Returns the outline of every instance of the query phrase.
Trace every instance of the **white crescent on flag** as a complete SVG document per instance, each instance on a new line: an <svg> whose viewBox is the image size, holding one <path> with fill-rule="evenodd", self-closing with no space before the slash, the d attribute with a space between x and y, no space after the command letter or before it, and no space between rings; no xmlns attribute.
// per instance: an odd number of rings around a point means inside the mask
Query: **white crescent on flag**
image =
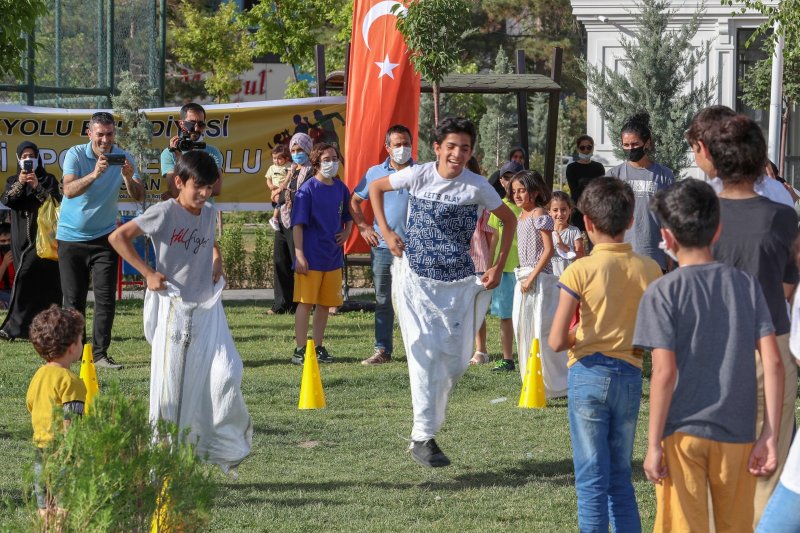
<svg viewBox="0 0 800 533"><path fill-rule="evenodd" d="M380 17L389 15L394 16L405 15L407 8L395 0L385 0L380 2L379 2L369 9L363 20L362 27L362 38L368 50L371 50L368 38L369 29L374 22ZM392 8L397 5L400 6L393 14Z"/></svg>

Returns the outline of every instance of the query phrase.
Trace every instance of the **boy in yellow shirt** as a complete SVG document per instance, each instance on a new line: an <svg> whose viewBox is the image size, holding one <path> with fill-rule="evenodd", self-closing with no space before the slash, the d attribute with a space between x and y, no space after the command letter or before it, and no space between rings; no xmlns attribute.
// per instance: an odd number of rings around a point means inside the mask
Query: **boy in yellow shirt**
<svg viewBox="0 0 800 533"><path fill-rule="evenodd" d="M54 305L34 317L30 328L29 337L36 351L46 362L33 376L26 395L27 408L31 415L33 430L33 440L37 448L34 467L35 479L35 493L40 515L44 517L52 510L53 502L49 500L41 482L44 449L54 438L52 419L54 405L61 405L64 412L64 423L66 427L73 416L83 414L86 395L86 389L80 378L70 370L70 365L81 359L84 322L82 315L74 309L62 309Z"/></svg>

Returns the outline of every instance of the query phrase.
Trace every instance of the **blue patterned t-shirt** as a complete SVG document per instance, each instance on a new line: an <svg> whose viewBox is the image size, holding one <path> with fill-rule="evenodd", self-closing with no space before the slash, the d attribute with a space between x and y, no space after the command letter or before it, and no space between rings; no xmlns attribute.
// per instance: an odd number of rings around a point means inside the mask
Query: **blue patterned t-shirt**
<svg viewBox="0 0 800 533"><path fill-rule="evenodd" d="M405 168L391 175L390 182L393 189L408 189L410 198L405 252L412 270L421 277L444 281L454 281L475 275L475 269L469 253L470 241L475 229L481 207L492 211L498 208L502 202L495 190L485 178L466 169L457 178L445 179L438 174L435 162Z"/></svg>

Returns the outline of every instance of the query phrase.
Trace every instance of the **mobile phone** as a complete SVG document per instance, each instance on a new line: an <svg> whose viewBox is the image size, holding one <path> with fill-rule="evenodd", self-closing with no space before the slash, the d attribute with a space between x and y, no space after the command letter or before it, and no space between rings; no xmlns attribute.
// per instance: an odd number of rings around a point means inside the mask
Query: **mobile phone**
<svg viewBox="0 0 800 533"><path fill-rule="evenodd" d="M27 159L23 161L23 170L27 173L29 173L33 171L33 160L31 159Z"/></svg>
<svg viewBox="0 0 800 533"><path fill-rule="evenodd" d="M124 154L105 154L105 158L109 165L120 166L125 164L126 158Z"/></svg>

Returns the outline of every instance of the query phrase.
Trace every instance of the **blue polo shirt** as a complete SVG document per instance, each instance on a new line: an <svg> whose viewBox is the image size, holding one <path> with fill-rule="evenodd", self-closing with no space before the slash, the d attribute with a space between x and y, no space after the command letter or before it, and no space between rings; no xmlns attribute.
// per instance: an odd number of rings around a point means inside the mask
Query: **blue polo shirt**
<svg viewBox="0 0 800 533"><path fill-rule="evenodd" d="M384 211L388 226L405 242L409 194L406 188L394 191L386 192L384 196ZM367 200L369 184L376 180L397 171L390 165L390 157L383 162L370 168L356 187L353 193L363 200ZM388 248L382 236L376 220L372 226L380 237L378 248ZM415 164L412 159L410 167Z"/></svg>
<svg viewBox="0 0 800 533"><path fill-rule="evenodd" d="M64 196L62 201L59 222L57 228L56 238L62 241L79 242L92 240L108 234L115 229L118 210L118 200L120 189L123 185L122 166L110 166L81 195L71 198ZM90 142L84 145L72 146L64 156L63 175L73 175L80 178L92 172L96 165L97 160ZM111 154L124 154L134 168L134 178L139 180L139 175L134 161L131 155L114 145Z"/></svg>
<svg viewBox="0 0 800 533"><path fill-rule="evenodd" d="M174 171L176 161L174 153L170 152L168 147L161 152L160 157L161 174L164 175ZM208 153L215 160L220 171L223 169L223 158L219 149L213 145L207 144L205 148L198 150Z"/></svg>

